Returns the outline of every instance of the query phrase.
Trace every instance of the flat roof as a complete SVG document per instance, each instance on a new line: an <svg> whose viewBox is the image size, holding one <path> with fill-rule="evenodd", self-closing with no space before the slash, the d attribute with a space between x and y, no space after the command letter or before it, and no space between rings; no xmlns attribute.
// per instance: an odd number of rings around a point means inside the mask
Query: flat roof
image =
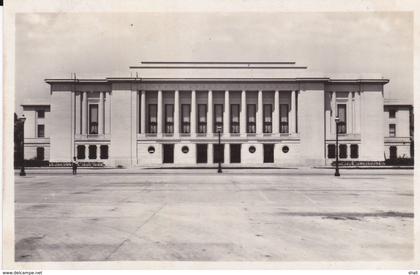
<svg viewBox="0 0 420 275"><path fill-rule="evenodd" d="M80 78L76 79L45 79L45 82L49 84L60 83L65 83L67 84L72 83L76 84L81 83L101 83L124 82L317 82L340 83L381 83L385 84L389 82L389 79L379 78L339 78L317 77L306 77L284 78L152 78L130 77L107 77L109 78L97 79L84 79Z"/></svg>

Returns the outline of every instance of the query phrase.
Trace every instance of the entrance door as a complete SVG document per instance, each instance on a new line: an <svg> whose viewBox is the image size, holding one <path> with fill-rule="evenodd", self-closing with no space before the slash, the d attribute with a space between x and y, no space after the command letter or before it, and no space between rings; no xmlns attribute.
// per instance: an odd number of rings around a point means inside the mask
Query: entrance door
<svg viewBox="0 0 420 275"><path fill-rule="evenodd" d="M163 144L163 163L174 163L174 144Z"/></svg>
<svg viewBox="0 0 420 275"><path fill-rule="evenodd" d="M230 162L233 163L240 163L241 161L241 144L230 144Z"/></svg>
<svg viewBox="0 0 420 275"><path fill-rule="evenodd" d="M264 163L274 163L274 144L263 144L264 156Z"/></svg>
<svg viewBox="0 0 420 275"><path fill-rule="evenodd" d="M220 159L221 164L222 163L224 163L224 144L214 144L213 147L213 161L214 163L218 163Z"/></svg>
<svg viewBox="0 0 420 275"><path fill-rule="evenodd" d="M196 162L199 163L207 163L207 155L208 145L206 144L197 144L197 155Z"/></svg>
<svg viewBox="0 0 420 275"><path fill-rule="evenodd" d="M396 159L397 157L397 147L395 146L390 146L390 159Z"/></svg>

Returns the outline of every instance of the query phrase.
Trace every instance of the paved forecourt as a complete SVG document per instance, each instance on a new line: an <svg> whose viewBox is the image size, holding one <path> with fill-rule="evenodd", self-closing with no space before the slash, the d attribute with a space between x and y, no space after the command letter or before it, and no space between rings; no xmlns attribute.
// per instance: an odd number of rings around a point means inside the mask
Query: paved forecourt
<svg viewBox="0 0 420 275"><path fill-rule="evenodd" d="M70 171L47 173L43 170L28 170L28 177L16 176L15 193L15 217L16 261L101 261L105 260L224 261L335 261L410 260L413 256L413 170L342 170L342 176L338 178L332 176L333 170L299 169L269 170L227 170L221 175L212 170L118 170L118 172L82 169L79 175L73 177Z"/></svg>

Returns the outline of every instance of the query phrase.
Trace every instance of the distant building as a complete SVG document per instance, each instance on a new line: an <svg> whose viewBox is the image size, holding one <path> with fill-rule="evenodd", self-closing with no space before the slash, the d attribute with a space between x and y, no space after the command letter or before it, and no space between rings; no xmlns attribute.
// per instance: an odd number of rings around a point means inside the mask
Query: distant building
<svg viewBox="0 0 420 275"><path fill-rule="evenodd" d="M413 157L411 150L412 133L411 132L411 121L412 105L403 102L399 100L385 100L384 110L385 116L384 115L385 131L385 156L387 159L406 158Z"/></svg>
<svg viewBox="0 0 420 275"><path fill-rule="evenodd" d="M181 166L213 166L220 160L227 166L302 166L330 164L335 158L335 137L338 130L340 160L383 161L385 157L410 157L410 106L406 104L394 104L384 100L383 87L389 80L378 77L298 77L278 78L139 78L69 79L45 79L51 87L51 104L22 104L27 121L25 127L25 158L43 158L55 162L69 162L74 156L81 161L102 162L109 166L142 167ZM218 131L221 131L221 146L218 145ZM335 117L339 118L337 130Z"/></svg>
<svg viewBox="0 0 420 275"><path fill-rule="evenodd" d="M28 102L21 105L23 109L23 113L26 119L24 128L25 142L25 147L24 151L25 159L49 160L50 154L50 134L49 130L50 124L50 107L49 103L41 102ZM59 148L55 149L59 151Z"/></svg>

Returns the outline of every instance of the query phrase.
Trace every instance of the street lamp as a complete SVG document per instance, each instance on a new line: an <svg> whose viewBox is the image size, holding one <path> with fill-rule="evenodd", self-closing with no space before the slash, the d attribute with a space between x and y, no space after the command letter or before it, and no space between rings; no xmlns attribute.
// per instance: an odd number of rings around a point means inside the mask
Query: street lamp
<svg viewBox="0 0 420 275"><path fill-rule="evenodd" d="M336 159L335 172L335 176L340 176L339 170L338 159L339 161L338 155L339 157L338 153L339 155L338 146L338 131L339 133L338 129L339 117L337 117L335 118L336 126L336 146L335 151Z"/></svg>
<svg viewBox="0 0 420 275"><path fill-rule="evenodd" d="M20 123L21 123L22 131L21 149L21 167L20 176L26 176L26 174L24 164L24 130L24 124L26 119L24 115L21 116L23 117L19 119Z"/></svg>
<svg viewBox="0 0 420 275"><path fill-rule="evenodd" d="M218 140L218 168L217 172L220 173L222 173L221 162L221 132L222 128L221 126L217 126Z"/></svg>

